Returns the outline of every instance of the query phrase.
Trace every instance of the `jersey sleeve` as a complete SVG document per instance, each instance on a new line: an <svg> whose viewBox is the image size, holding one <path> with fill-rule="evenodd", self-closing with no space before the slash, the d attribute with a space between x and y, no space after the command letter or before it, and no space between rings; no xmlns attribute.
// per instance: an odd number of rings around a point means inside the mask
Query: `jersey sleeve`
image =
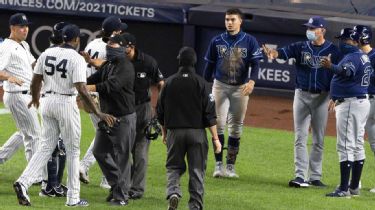
<svg viewBox="0 0 375 210"><path fill-rule="evenodd" d="M43 67L45 56L45 55L43 52L39 57L37 61L33 71L35 73L33 74L43 75Z"/></svg>
<svg viewBox="0 0 375 210"><path fill-rule="evenodd" d="M204 82L202 82L202 99L203 115L203 120L205 127L210 127L216 125L217 123L216 119L215 102L214 98L210 90L208 83Z"/></svg>
<svg viewBox="0 0 375 210"><path fill-rule="evenodd" d="M262 50L259 46L258 41L253 37L251 37L249 44L249 49L248 49L250 52L250 60L261 60L263 59L263 55Z"/></svg>
<svg viewBox="0 0 375 210"><path fill-rule="evenodd" d="M211 41L208 48L204 58L205 61L211 63L216 63L217 57L217 51L215 43L215 36Z"/></svg>
<svg viewBox="0 0 375 210"><path fill-rule="evenodd" d="M75 64L73 68L74 68L73 71L72 77L73 83L78 83L82 82L86 83L86 64L85 60L81 56L77 54L75 62L72 62Z"/></svg>
<svg viewBox="0 0 375 210"><path fill-rule="evenodd" d="M151 80L152 78L152 83L156 84L157 83L164 80L164 77L159 68L158 64L155 59L152 59L151 66L152 76Z"/></svg>
<svg viewBox="0 0 375 210"><path fill-rule="evenodd" d="M278 49L277 50L279 55L278 58L285 60L287 60L291 58L297 58L298 54L301 44L300 42L296 42L298 43L293 43L291 44Z"/></svg>
<svg viewBox="0 0 375 210"><path fill-rule="evenodd" d="M11 53L9 49L6 49L6 48L5 44L1 44L0 47L0 71L6 70L7 67L10 61Z"/></svg>

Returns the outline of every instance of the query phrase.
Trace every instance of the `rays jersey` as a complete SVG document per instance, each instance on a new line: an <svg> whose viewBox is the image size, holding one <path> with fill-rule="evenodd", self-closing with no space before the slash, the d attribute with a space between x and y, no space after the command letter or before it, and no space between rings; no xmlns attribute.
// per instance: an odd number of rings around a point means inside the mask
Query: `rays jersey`
<svg viewBox="0 0 375 210"><path fill-rule="evenodd" d="M92 59L106 59L106 43L101 39L103 38L97 38L93 40L86 46L86 47L84 51L88 53ZM90 66L92 65L87 64L87 77L91 76L92 74L96 72L96 71L95 67Z"/></svg>
<svg viewBox="0 0 375 210"><path fill-rule="evenodd" d="M335 73L331 83L331 93L332 99L345 98L363 96L368 93L368 88L370 81L371 75L373 71L369 57L364 53L358 49L353 52L346 55L334 69Z"/></svg>
<svg viewBox="0 0 375 210"><path fill-rule="evenodd" d="M331 42L326 40L323 45L319 47L312 45L310 41L299 42L293 43L277 50L279 54L279 58L286 60L293 58L295 59L296 73L296 88L306 91L320 92L321 91L329 91L330 87L330 83L333 76L333 73L327 69L322 68L320 62L321 58L327 56L331 54L332 63L336 64L340 61L341 57L340 53L337 47Z"/></svg>
<svg viewBox="0 0 375 210"><path fill-rule="evenodd" d="M251 79L256 80L257 75L253 72L259 72L256 70L249 73L249 68L252 63L258 63L263 57L261 50L256 39L252 36L242 31L235 35L230 35L227 31L221 34L214 37L211 41L209 47L205 56L205 60L209 63L214 64L214 78L224 83L232 85L239 85L243 84L247 82ZM212 74L212 72L205 72L205 74ZM205 75L205 78L212 76L210 75Z"/></svg>
<svg viewBox="0 0 375 210"><path fill-rule="evenodd" d="M47 93L50 92L63 95L76 95L77 91L73 83L86 82L86 69L87 65L84 59L75 49L68 45L65 45L56 47L49 48L39 56L34 71L35 74L43 75L44 85L44 89Z"/></svg>
<svg viewBox="0 0 375 210"><path fill-rule="evenodd" d="M375 70L375 49L372 49L368 54L371 64L374 70ZM375 95L375 80L373 77L368 88L368 93L374 95ZM374 76L375 72L373 72L373 74Z"/></svg>

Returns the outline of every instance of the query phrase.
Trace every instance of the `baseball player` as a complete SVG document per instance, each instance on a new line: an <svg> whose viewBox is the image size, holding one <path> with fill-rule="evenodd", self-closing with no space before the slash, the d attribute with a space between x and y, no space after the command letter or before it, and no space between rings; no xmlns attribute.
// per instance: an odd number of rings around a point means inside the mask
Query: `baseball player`
<svg viewBox="0 0 375 210"><path fill-rule="evenodd" d="M62 184L62 180L65 166L66 159L66 155L65 146L62 139L59 137L57 145L51 157L48 161L47 166L48 178L47 182L43 181L41 190L38 196L59 197L66 197L67 187ZM62 29L70 23L64 22L58 22L53 27L52 35L50 37L51 48L59 46L63 44ZM42 90L42 99L45 95L45 90Z"/></svg>
<svg viewBox="0 0 375 210"><path fill-rule="evenodd" d="M259 60L262 59L262 53L255 38L241 30L242 18L242 12L238 9L228 9L225 15L225 25L227 31L213 38L208 48L205 58L207 63L204 72L205 80L210 81L214 77L212 92L215 99L217 118L217 127L220 143L224 146L224 133L227 121L229 134L228 141L228 147L226 171L224 171L222 159L223 153L215 154L216 163L215 170L213 174L214 177L221 177L225 176L237 178L234 166L239 149L243 123L250 94L252 93L259 68ZM251 72L248 71L251 66Z"/></svg>
<svg viewBox="0 0 375 210"><path fill-rule="evenodd" d="M366 133L367 131L368 136L368 140L370 144L370 146L373 152L375 152L375 81L372 77L371 79L369 87L368 85L368 90L370 105L370 109L369 116L366 123L365 128ZM359 46L362 51L369 56L370 61L373 68L374 70L375 68L375 51L370 45L372 38L372 34L371 27L363 25L358 25L354 27L354 29L360 35ZM375 188L374 188L370 190L370 192L375 193ZM352 172L353 170L356 167L353 167Z"/></svg>
<svg viewBox="0 0 375 210"><path fill-rule="evenodd" d="M123 36L126 41L125 53L134 65L135 73L135 80L134 84L135 96L135 107L137 116L136 133L135 142L132 151L133 160L131 178L132 176L131 187L129 193L130 198L134 199L138 199L143 196L145 189L146 174L148 158L148 153L150 142L145 136L144 130L147 124L152 119L151 94L150 88L152 84L157 85L159 92L164 83L163 75L162 74L155 59L151 56L143 52L136 47L136 40L135 36L129 33L125 33L120 35Z"/></svg>
<svg viewBox="0 0 375 210"><path fill-rule="evenodd" d="M21 13L16 13L10 17L9 21L10 29L10 36L3 41L0 45L0 80L4 80L4 95L3 100L5 105L11 112L14 120L19 131L15 132L1 148L0 151L0 163L3 163L11 157L23 143L24 144L26 160L29 161L34 153L40 137L40 127L37 114L37 110L33 108L28 109L27 105L31 98L29 89L32 77L32 69L35 64L35 59L30 51L29 45L25 42L29 29L29 22L25 14ZM38 182L42 180L42 178L38 178L34 181Z"/></svg>
<svg viewBox="0 0 375 210"><path fill-rule="evenodd" d="M88 44L85 49L83 55L86 56L86 61L88 62L87 71L87 77L91 76L92 74L96 72L96 68L100 66L95 63L91 63L96 59L101 60L106 60L106 45L108 38L112 35L119 34L127 29L127 24L122 22L118 17L113 16L109 16L103 21L102 26L102 37L95 39ZM84 157L80 163L80 179L83 183L88 184L89 182L88 172L90 167L95 163L95 158L92 152L92 150L94 143L94 138L87 151ZM97 125L99 121L95 114L90 114L91 120L96 131L98 129ZM100 186L104 188L109 189L110 187L107 181L103 175ZM91 93L94 94L99 95L96 93Z"/></svg>
<svg viewBox="0 0 375 210"><path fill-rule="evenodd" d="M271 49L263 45L264 52L270 60L277 58L287 60L291 58L295 58L296 76L296 84L293 105L293 113L295 137L294 152L295 178L289 181L289 187L307 187L311 185L319 187L327 186L321 181L322 175L322 160L323 154L324 138L328 114L328 109L330 82L333 76L332 72L328 71L321 66L320 59L331 54L333 64L340 60L340 54L338 48L332 43L324 38L326 31L326 23L324 17L316 16L311 18L303 25L307 27L306 33L307 41L296 42L279 49ZM312 144L309 158L307 143L310 125L312 132Z"/></svg>
<svg viewBox="0 0 375 210"><path fill-rule="evenodd" d="M197 59L195 51L189 47L184 47L180 49L177 59L179 65L178 72L168 78L160 94L157 105L157 116L160 123L163 127L163 143L167 145L167 159L166 163L167 173L167 198L169 202L168 210L176 210L178 205L179 199L182 196L180 186L180 178L188 168L189 172L189 194L190 192L189 207L190 210L203 209L204 180L206 167L208 148L207 134L205 128L209 128L212 137L214 148L214 152L217 153L221 151L221 146L217 134L216 125L215 102L213 97L210 92L210 88L206 81L195 73L195 66ZM187 160L188 166L186 168L185 155Z"/></svg>
<svg viewBox="0 0 375 210"><path fill-rule="evenodd" d="M334 76L331 83L331 95L332 101L330 104L330 109L334 108L336 115L337 145L336 146L339 158L341 179L339 187L333 192L325 195L329 197L347 197L351 195L359 195L359 183L365 159L364 142L365 125L367 120L370 109L370 103L367 96L371 75L373 71L369 57L362 51L358 48L361 40L361 35L356 29L350 32L343 30L341 34L338 38L340 39L339 48L345 57L336 65L332 64L330 60L330 56L322 59L322 65L330 71L334 72ZM352 173L350 187L348 185L351 169Z"/></svg>
<svg viewBox="0 0 375 210"><path fill-rule="evenodd" d="M76 101L77 91L81 96L84 103L91 108L96 115L110 126L114 125L115 117L101 113L94 105L86 89L86 64L82 56L75 51L80 42L80 29L75 25L67 25L62 30L64 44L60 46L49 48L44 52L40 56L35 67L33 80L31 86L32 99L28 106L39 107L40 92L42 80L44 81L45 97L41 102L42 127L43 125L42 139L37 151L30 161L23 173L13 185L15 191L20 205L30 206L31 205L27 190L38 173L46 164L57 144L59 133L64 140L66 148L68 167L68 177L67 181L68 189L66 206L89 206L88 202L80 198L79 165L81 126L79 110Z"/></svg>

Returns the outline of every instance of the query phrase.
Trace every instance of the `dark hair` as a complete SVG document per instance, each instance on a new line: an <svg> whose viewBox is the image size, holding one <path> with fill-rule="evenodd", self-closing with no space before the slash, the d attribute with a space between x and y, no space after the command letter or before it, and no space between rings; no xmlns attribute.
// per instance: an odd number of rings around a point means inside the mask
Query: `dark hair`
<svg viewBox="0 0 375 210"><path fill-rule="evenodd" d="M237 8L231 8L226 11L226 15L238 15L241 19L243 18L243 14L241 10Z"/></svg>

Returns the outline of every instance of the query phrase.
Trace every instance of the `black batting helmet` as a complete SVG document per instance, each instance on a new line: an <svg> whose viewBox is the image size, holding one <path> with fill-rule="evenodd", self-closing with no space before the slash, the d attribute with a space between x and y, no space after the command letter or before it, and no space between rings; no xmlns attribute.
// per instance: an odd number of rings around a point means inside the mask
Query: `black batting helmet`
<svg viewBox="0 0 375 210"><path fill-rule="evenodd" d="M365 45L370 44L370 43L372 39L372 34L371 27L363 25L356 25L358 26L354 26L353 31L357 32L360 36L360 40L359 40L361 44Z"/></svg>
<svg viewBox="0 0 375 210"><path fill-rule="evenodd" d="M52 34L50 37L50 41L53 43L51 44L61 44L63 43L62 30L65 26L69 25L69 23L65 22L58 22L60 23L56 23L53 27Z"/></svg>
<svg viewBox="0 0 375 210"><path fill-rule="evenodd" d="M145 137L149 140L156 140L158 137L160 133L161 135L162 130L160 129L162 129L156 117L155 117L150 120L150 121L146 126L144 130Z"/></svg>

